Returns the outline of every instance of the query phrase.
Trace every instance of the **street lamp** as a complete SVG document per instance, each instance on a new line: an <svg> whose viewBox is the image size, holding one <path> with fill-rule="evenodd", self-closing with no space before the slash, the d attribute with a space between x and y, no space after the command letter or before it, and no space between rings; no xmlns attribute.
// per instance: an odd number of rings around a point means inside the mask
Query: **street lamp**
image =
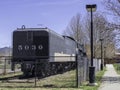
<svg viewBox="0 0 120 90"><path fill-rule="evenodd" d="M106 46L104 46L104 66L106 66Z"/></svg>
<svg viewBox="0 0 120 90"><path fill-rule="evenodd" d="M97 8L96 4L91 4L93 5L86 5L86 7L87 11L91 13L91 42L90 40L91 46L91 66L89 68L89 84L91 85L95 85L95 67L93 65L93 12L97 11L96 10L96 6Z"/></svg>
<svg viewBox="0 0 120 90"><path fill-rule="evenodd" d="M101 43L101 70L103 70L103 39L102 38L100 39Z"/></svg>

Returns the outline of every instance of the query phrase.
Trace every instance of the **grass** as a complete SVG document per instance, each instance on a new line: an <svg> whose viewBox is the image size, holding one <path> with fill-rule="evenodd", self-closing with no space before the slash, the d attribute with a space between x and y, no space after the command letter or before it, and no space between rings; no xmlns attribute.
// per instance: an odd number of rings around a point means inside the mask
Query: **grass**
<svg viewBox="0 0 120 90"><path fill-rule="evenodd" d="M36 84L36 88L35 86L35 82L34 81L36 80L32 79L34 80L28 80L24 81L24 80L19 81L16 79L17 80L12 80L0 81L0 90L97 90L97 89L99 86L101 82L102 75L103 75L105 70L101 71L96 74L96 83L98 83L98 86L87 86L86 84L82 84L84 85L79 87L81 88L76 88L76 79L75 70L73 70L68 72L67 72L63 74L60 74L56 75L41 79L38 80ZM6 77L11 77L11 75L6 75L8 76L4 76L4 79ZM1 77L0 78L3 78L3 76Z"/></svg>
<svg viewBox="0 0 120 90"><path fill-rule="evenodd" d="M117 73L120 74L120 64L116 63L117 64L113 64L114 67Z"/></svg>
<svg viewBox="0 0 120 90"><path fill-rule="evenodd" d="M0 83L0 88L1 88L0 90L2 89L6 90L10 89L8 90L12 89L10 90L82 90L80 89L75 88L76 84L75 77L75 70L72 71L70 71L63 74L60 74L56 75L41 79L37 81L36 88L35 87L35 79L30 79L23 81L25 80L19 80L18 82L18 79L14 80L1 80ZM13 75L6 75L3 77L4 76L0 77L1 78L11 77Z"/></svg>
<svg viewBox="0 0 120 90"><path fill-rule="evenodd" d="M1 66L0 64L0 69L4 69L5 67L5 65L3 63ZM6 65L6 69L10 69L12 67L10 65Z"/></svg>
<svg viewBox="0 0 120 90"><path fill-rule="evenodd" d="M83 90L98 90L99 87L101 83L102 76L104 75L104 73L106 70L105 70L105 67L103 71L100 71L96 73L95 79L96 80L95 83L99 84L97 86L89 86L89 85L86 85L86 83L85 84L83 84L83 86L82 86ZM88 82L87 83L88 83Z"/></svg>
<svg viewBox="0 0 120 90"><path fill-rule="evenodd" d="M43 79L41 82L38 82L38 86L39 85L42 87L47 87L60 88L65 88L69 87L70 88L75 88L76 86L76 81L75 74L75 70L72 71L68 72L67 72L63 74L59 74L54 76L56 77L52 76L51 76L48 78ZM49 82L49 83L48 84L48 82Z"/></svg>
<svg viewBox="0 0 120 90"><path fill-rule="evenodd" d="M20 75L24 74L21 72L16 72L14 73L10 73L5 75L3 74L0 75L0 80L4 78L8 78Z"/></svg>

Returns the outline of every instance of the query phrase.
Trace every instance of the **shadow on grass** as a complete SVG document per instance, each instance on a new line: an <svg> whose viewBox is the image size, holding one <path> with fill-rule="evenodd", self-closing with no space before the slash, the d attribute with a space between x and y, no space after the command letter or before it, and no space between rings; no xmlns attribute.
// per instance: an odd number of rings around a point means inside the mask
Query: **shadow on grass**
<svg viewBox="0 0 120 90"><path fill-rule="evenodd" d="M75 84L74 85L72 83L65 83L65 84L59 86L59 85L56 85L56 84L44 84L45 85L39 86L38 84L35 86L35 82L7 82L6 83L4 82L4 85L0 85L0 88L76 88L76 85ZM23 83L24 85L18 85L18 86L14 85L14 83ZM30 84L30 85L27 85L27 84ZM30 83L32 83L31 85ZM13 86L12 83L13 83ZM11 83L9 84L9 83ZM11 85L10 85L11 84Z"/></svg>
<svg viewBox="0 0 120 90"><path fill-rule="evenodd" d="M67 86L69 85L58 86L51 84L45 84L47 85L43 85L42 88L76 88L76 86Z"/></svg>
<svg viewBox="0 0 120 90"><path fill-rule="evenodd" d="M12 76L14 77L0 78L0 83L1 81L0 86L0 88L76 88L76 83L74 78L74 81L71 77L70 79L65 78L61 78L61 77L53 79L54 80L51 79L50 83L48 78L46 81L48 83L44 83L44 78L47 78L45 77L37 77L36 86L35 85L35 78L33 79L34 78L30 79L19 78L23 76L18 76L16 77ZM38 81L42 81L43 79L43 84L40 82Z"/></svg>
<svg viewBox="0 0 120 90"><path fill-rule="evenodd" d="M65 80L55 80L58 81L54 84L55 83L52 84L48 82L42 85L41 85L38 83L39 81L40 80L36 81L36 87L35 84L35 80L33 79L32 81L28 79L29 80L26 80L22 79L22 80L18 78L14 80L15 79L7 78L3 78L1 81L2 85L1 83L0 88L36 88L34 87L39 88L76 88L76 84L75 80L69 80L71 79Z"/></svg>
<svg viewBox="0 0 120 90"><path fill-rule="evenodd" d="M70 87L65 86L61 86L59 87L55 85L49 84L48 85L38 86L6 86L8 85L4 86L0 86L0 88L78 88L75 86L68 86Z"/></svg>
<svg viewBox="0 0 120 90"><path fill-rule="evenodd" d="M16 76L4 77L0 78L0 81L10 80L13 79L17 79L23 75L20 75Z"/></svg>

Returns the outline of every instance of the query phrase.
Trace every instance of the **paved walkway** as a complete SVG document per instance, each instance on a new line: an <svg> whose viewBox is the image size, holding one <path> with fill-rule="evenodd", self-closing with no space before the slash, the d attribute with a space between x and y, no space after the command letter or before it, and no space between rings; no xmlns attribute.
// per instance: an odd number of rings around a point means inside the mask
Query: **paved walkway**
<svg viewBox="0 0 120 90"><path fill-rule="evenodd" d="M118 75L114 69L113 65L111 64L107 64L106 66L107 70L104 75L102 79L102 83L98 90L120 90L120 75Z"/></svg>

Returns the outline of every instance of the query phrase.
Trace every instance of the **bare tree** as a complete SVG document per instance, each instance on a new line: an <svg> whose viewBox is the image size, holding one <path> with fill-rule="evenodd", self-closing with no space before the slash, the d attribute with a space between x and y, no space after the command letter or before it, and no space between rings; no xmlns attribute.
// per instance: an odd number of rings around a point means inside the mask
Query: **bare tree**
<svg viewBox="0 0 120 90"><path fill-rule="evenodd" d="M94 12L93 21L93 28L94 26L93 31L93 33L94 37L93 35L94 43L94 57L96 58L100 58L101 56L100 51L101 53L101 47L100 46L101 44L100 39L103 39L103 46L108 45L112 42L113 42L113 29L108 28L108 22L105 16L103 16L103 14L99 12L95 13ZM85 21L85 25L84 29L86 29L87 33L87 34L90 38L90 17L89 16L91 15L87 16L86 20ZM111 53L112 55L114 54L112 53Z"/></svg>
<svg viewBox="0 0 120 90"><path fill-rule="evenodd" d="M100 53L101 52L100 45L101 45L100 39L104 39L105 25L106 24L106 20L105 17L101 13L96 13L94 14L94 57L100 58L101 55ZM100 51L98 52L98 51ZM97 54L98 53L98 54Z"/></svg>
<svg viewBox="0 0 120 90"><path fill-rule="evenodd" d="M113 41L114 37L113 32L113 28L111 28L110 29L109 24L105 16L103 16L103 14L99 12L95 13L94 12L93 21L93 31L94 35L93 33L94 37L93 35L94 39L94 57L96 58L100 58L100 43L101 45L100 40L101 38L104 39L103 44L103 46L107 47L111 47L109 46L108 45L114 46ZM89 13L86 17L85 16L83 20L80 15L81 14L78 14L72 18L69 24L64 32L65 35L72 36L75 40L81 42L79 43L85 44L87 52L87 54L90 58L90 30L91 32L90 27L90 17ZM110 57L111 56L113 55L112 51L109 52L109 53L109 54L111 53ZM109 50L114 50L114 48L113 48Z"/></svg>
<svg viewBox="0 0 120 90"><path fill-rule="evenodd" d="M114 17L113 21L115 22L113 23L109 23L110 28L116 29L120 30L120 0L104 0L103 3L104 3L106 8L108 11L106 12L110 12L107 14L112 14L112 17Z"/></svg>
<svg viewBox="0 0 120 90"><path fill-rule="evenodd" d="M116 16L120 16L120 0L104 0L104 3L108 11L109 10L111 13L112 11L112 14Z"/></svg>
<svg viewBox="0 0 120 90"><path fill-rule="evenodd" d="M72 37L77 41L82 44L84 44L86 39L85 34L82 29L81 19L82 20L80 13L79 15L78 13L75 17L74 15L70 22L65 31L64 30L64 34Z"/></svg>
<svg viewBox="0 0 120 90"><path fill-rule="evenodd" d="M109 23L109 25L108 25L110 29L116 30L115 34L114 32L114 37L111 38L114 38L114 42L116 43L117 48L120 48L119 46L120 44L120 38L117 37L120 37L119 33L120 33L119 29L120 31L120 0L105 0L104 2L107 10L117 19L113 19L114 23Z"/></svg>
<svg viewBox="0 0 120 90"><path fill-rule="evenodd" d="M117 1L120 3L120 0Z"/></svg>

